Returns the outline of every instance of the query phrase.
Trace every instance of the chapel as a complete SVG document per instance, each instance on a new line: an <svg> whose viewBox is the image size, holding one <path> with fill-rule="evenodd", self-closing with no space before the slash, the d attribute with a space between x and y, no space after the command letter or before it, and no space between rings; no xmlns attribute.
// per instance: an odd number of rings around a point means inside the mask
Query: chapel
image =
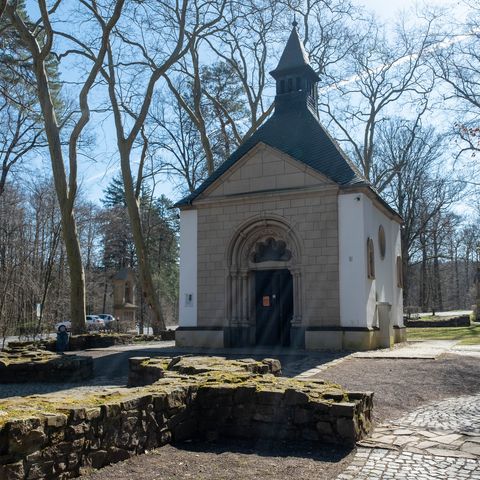
<svg viewBox="0 0 480 480"><path fill-rule="evenodd" d="M177 203L180 210L180 289L179 326L176 332L176 346L221 348L250 346L309 349L364 350L390 346L405 339L402 298L401 217L380 196L319 122L317 105L319 77L312 67L294 23L293 28L277 67L270 73L276 82L274 114L251 136L195 191Z"/></svg>

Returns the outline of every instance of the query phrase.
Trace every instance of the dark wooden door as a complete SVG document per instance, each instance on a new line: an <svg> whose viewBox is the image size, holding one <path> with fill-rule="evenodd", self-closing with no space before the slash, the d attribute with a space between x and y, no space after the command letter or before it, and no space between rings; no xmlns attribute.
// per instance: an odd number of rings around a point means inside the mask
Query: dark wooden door
<svg viewBox="0 0 480 480"><path fill-rule="evenodd" d="M277 270L255 271L255 278L256 325L256 344L263 346L288 346L290 343L290 325L293 312L293 296L292 277L290 273L286 268L281 270Z"/></svg>

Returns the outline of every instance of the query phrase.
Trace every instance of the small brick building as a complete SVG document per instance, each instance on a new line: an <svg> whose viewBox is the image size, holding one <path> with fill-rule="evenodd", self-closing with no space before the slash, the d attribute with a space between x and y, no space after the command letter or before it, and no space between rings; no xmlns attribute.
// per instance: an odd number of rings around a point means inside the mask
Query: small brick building
<svg viewBox="0 0 480 480"><path fill-rule="evenodd" d="M234 347L239 346L279 346L312 349L367 349L390 345L403 339L400 217L378 194L319 123L317 111L317 73L312 69L295 25L277 67L271 74L276 80L275 110L272 116L247 140L195 191L177 204L181 211L180 280L180 314L176 340L178 346Z"/></svg>

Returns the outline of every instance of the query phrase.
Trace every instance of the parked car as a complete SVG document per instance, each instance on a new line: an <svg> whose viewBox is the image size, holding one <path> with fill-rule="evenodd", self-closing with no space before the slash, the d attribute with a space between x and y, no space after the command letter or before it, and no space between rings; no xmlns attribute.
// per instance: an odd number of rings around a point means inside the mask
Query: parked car
<svg viewBox="0 0 480 480"><path fill-rule="evenodd" d="M115 320L116 320L114 316L110 314L98 314L97 316L101 318L104 321L106 330L113 330L115 327Z"/></svg>
<svg viewBox="0 0 480 480"><path fill-rule="evenodd" d="M94 330L98 331L99 330L103 330L105 327L105 323L99 316L95 315L87 315L86 318L87 329L90 330Z"/></svg>
<svg viewBox="0 0 480 480"><path fill-rule="evenodd" d="M55 328L58 333L60 327L63 326L65 327L68 332L70 332L71 328L71 321L65 320L55 324Z"/></svg>

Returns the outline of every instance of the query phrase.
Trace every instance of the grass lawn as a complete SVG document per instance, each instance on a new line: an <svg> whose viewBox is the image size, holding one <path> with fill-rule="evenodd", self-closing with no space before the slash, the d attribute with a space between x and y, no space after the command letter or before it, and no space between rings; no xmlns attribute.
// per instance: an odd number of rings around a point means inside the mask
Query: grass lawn
<svg viewBox="0 0 480 480"><path fill-rule="evenodd" d="M425 328L407 328L407 340L460 340L460 344L471 345L480 344L480 325L475 325L468 327L447 327Z"/></svg>

